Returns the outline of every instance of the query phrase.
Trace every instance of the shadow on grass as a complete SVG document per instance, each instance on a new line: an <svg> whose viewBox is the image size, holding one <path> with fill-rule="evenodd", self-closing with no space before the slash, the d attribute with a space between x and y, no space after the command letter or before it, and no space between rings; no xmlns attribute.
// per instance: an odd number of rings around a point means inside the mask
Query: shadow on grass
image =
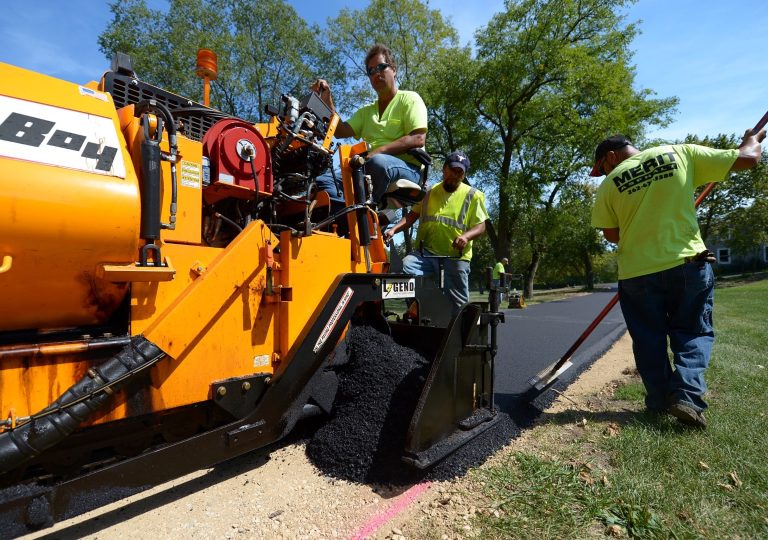
<svg viewBox="0 0 768 540"><path fill-rule="evenodd" d="M633 425L656 431L660 433L680 433L697 431L689 426L683 425L673 417L665 413L652 412L645 410L636 411L628 409L597 411L587 411L580 409L568 409L555 413L542 413L538 419L538 424L572 425L576 426L587 424L615 424L622 427Z"/></svg>

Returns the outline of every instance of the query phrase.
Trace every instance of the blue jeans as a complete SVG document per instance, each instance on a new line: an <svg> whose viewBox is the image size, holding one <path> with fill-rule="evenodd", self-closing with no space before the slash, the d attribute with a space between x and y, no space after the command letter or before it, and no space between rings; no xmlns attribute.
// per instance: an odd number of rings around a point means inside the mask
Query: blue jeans
<svg viewBox="0 0 768 540"><path fill-rule="evenodd" d="M333 171L329 170L316 178L315 181L318 191L327 191L334 206L344 206L342 175L340 168L334 168Z"/></svg>
<svg viewBox="0 0 768 540"><path fill-rule="evenodd" d="M649 409L662 410L672 403L681 402L699 411L708 407L702 397L707 388L703 375L709 364L714 338L712 316L714 293L714 276L710 263L690 262L665 271L619 281L619 295L621 308L632 340L636 365L647 392L646 405ZM668 342L673 355L674 371L670 364L667 349Z"/></svg>
<svg viewBox="0 0 768 540"><path fill-rule="evenodd" d="M493 279L492 277L491 284L494 287L499 287L500 285L500 279ZM503 301L504 300L506 296L504 293L500 293L499 296L499 301Z"/></svg>
<svg viewBox="0 0 768 540"><path fill-rule="evenodd" d="M454 259L443 259L444 281L443 292L449 298L453 307L452 314L455 315L469 300L469 278L470 265L469 261ZM403 272L410 274L422 276L427 275L439 275L439 259L423 256L418 252L412 252L403 259ZM425 255L434 255L425 249Z"/></svg>
<svg viewBox="0 0 768 540"><path fill-rule="evenodd" d="M379 203L389 184L400 179L406 179L418 183L420 179L420 167L406 162L397 157L385 154L376 154L369 159L365 165L366 174L370 175L373 187L372 201ZM335 183L330 171L318 176L315 181L319 190L328 191L333 202L343 202L343 193L340 169L335 169L336 177Z"/></svg>

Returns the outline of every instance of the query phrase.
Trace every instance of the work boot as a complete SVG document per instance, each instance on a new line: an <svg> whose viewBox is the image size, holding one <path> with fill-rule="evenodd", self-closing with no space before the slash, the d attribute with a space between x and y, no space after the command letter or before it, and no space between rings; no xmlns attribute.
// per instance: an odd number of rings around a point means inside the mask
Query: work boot
<svg viewBox="0 0 768 540"><path fill-rule="evenodd" d="M705 429L707 426L706 420L703 414L687 404L681 402L677 402L669 406L668 411L670 414L677 418L679 422L685 425L695 427L701 429Z"/></svg>

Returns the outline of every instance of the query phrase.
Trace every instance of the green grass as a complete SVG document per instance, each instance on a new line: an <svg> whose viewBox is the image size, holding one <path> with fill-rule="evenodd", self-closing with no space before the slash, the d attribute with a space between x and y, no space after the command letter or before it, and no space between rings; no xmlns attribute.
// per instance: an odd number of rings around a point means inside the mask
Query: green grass
<svg viewBox="0 0 768 540"><path fill-rule="evenodd" d="M596 413L576 436L561 437L560 444L545 444L546 452L511 454L503 464L474 471L484 499L489 507L474 519L474 538L600 538L612 533L624 538L731 539L768 538L768 460L765 455L768 438L768 333L767 310L768 280L746 285L717 290L715 308L716 344L707 377L709 388L708 430L702 431L684 428L671 417L634 413L610 416ZM645 394L639 381L618 388L614 399L641 402ZM616 436L605 436L607 422L619 422L620 428ZM574 429L560 424L561 430Z"/></svg>
<svg viewBox="0 0 768 540"><path fill-rule="evenodd" d="M614 397L618 400L629 401L643 401L645 394L645 390L643 385L638 379L637 381L633 381L621 386L616 389Z"/></svg>

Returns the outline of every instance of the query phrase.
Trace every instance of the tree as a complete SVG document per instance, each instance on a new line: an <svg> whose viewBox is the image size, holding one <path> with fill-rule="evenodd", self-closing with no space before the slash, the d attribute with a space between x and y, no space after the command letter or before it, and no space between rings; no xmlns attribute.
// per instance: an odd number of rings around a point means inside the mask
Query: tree
<svg viewBox="0 0 768 540"><path fill-rule="evenodd" d="M589 182L575 182L564 187L556 209L555 224L550 240L555 249L549 250L550 272L562 280L574 276L580 276L587 290L593 290L595 282L595 270L593 260L605 253L605 245L598 231L591 226L591 211L596 191L595 185Z"/></svg>
<svg viewBox="0 0 768 540"><path fill-rule="evenodd" d="M282 0L171 0L168 12L149 9L144 0L123 0L109 5L114 19L99 37L100 50L109 57L117 51L131 54L136 72L142 79L184 96L194 98L201 95L202 84L195 74L195 60L198 48L209 48L218 55L219 77L212 84L211 101L213 105L228 113L255 121L265 121L265 105L278 103L282 93L303 94L314 77L321 73L330 74L343 80L344 73L337 68L319 38L319 28L307 25L289 4Z"/></svg>
<svg viewBox="0 0 768 540"><path fill-rule="evenodd" d="M733 250L735 255L745 258L754 255L759 245L768 245L768 201L764 198L754 200L750 206L735 209L729 216L726 229L730 233L728 243L729 247ZM761 256L759 260L765 260Z"/></svg>
<svg viewBox="0 0 768 540"><path fill-rule="evenodd" d="M498 210L499 256L508 253L512 236L527 238L531 258L528 265L526 290L530 294L535 273L547 248L547 230L552 227L553 209L564 186L576 180L590 164L595 143L609 133L620 131L632 136L640 135L647 124L664 124L676 101L672 99L652 99L648 90L635 90L629 45L636 31L634 25L625 25L618 11L630 2L625 0L509 0L504 12L495 15L484 29L476 32L477 54L472 68L473 80L467 87L478 115L493 134L499 153L490 164L498 189Z"/></svg>

